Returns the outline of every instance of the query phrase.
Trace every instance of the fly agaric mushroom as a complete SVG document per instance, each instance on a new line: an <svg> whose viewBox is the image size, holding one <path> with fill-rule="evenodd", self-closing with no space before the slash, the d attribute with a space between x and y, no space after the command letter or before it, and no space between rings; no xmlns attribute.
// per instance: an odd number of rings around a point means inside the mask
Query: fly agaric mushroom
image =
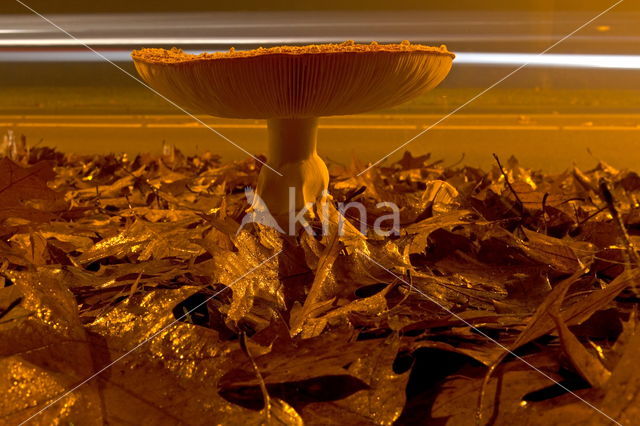
<svg viewBox="0 0 640 426"><path fill-rule="evenodd" d="M454 56L443 46L438 48L405 42L398 44L357 44L353 42L297 47L287 46L220 53L187 54L178 49L141 49L132 53L137 71L147 83L167 98L191 111L229 118L267 119L269 147L267 164L281 175L266 167L261 168L256 193L274 216L287 215L291 210L289 188L295 188L295 210L299 211L325 195L329 178L327 167L316 152L317 117L355 114L393 106L404 102L438 85L448 75Z"/></svg>

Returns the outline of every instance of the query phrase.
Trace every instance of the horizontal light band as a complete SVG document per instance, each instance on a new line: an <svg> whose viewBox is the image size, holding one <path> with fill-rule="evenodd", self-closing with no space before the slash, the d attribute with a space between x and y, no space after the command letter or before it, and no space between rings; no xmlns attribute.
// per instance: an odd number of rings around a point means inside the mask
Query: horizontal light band
<svg viewBox="0 0 640 426"><path fill-rule="evenodd" d="M96 46L153 46L210 45L259 45L292 44L334 43L338 40L334 37L297 37L188 37L99 37L92 37L73 39L68 37L34 38L12 38L0 39L0 47L77 47L85 45ZM381 37L382 42L397 41L397 37L389 41Z"/></svg>
<svg viewBox="0 0 640 426"><path fill-rule="evenodd" d="M456 54L455 64L519 66L525 64L529 66L548 67L593 68L626 69L640 69L640 55L613 55L591 54L547 54L509 53L468 53L464 52Z"/></svg>
<svg viewBox="0 0 640 426"><path fill-rule="evenodd" d="M42 36L50 32L41 30L29 29L0 30L0 34L37 33L44 34L39 37L28 37L20 38L16 37L0 38L0 47L78 47L84 44L95 46L166 46L211 45L268 45L291 44L337 43L347 40L353 40L360 43L369 43L374 39L380 43L396 43L404 39L420 42L441 44L442 43L525 43L534 42L550 44L561 36L511 33L493 34L465 33L461 34L412 31L400 34L386 35L378 35L374 33L348 32L337 35L326 36L315 34L311 35L245 36L240 35L228 36L208 36L204 37L190 36L161 37L157 36L137 37L116 36L106 37L79 37L75 39L54 34L48 37ZM571 41L590 42L625 43L634 45L640 42L640 36L632 35L607 35L605 40L601 34L574 35ZM287 28L291 29L288 23Z"/></svg>
<svg viewBox="0 0 640 426"><path fill-rule="evenodd" d="M525 53L479 53L457 52L455 61L457 65L519 66L525 64L532 67L599 68L614 69L640 69L640 55L612 55L590 54L546 54L542 55ZM10 50L4 51L0 50L0 62L98 62L104 60L89 50L75 50L71 51L59 50L22 51ZM129 50L106 50L99 52L109 60L117 62L131 61ZM189 51L189 53L200 53L197 51Z"/></svg>
<svg viewBox="0 0 640 426"><path fill-rule="evenodd" d="M0 34L9 34L30 33L40 33L45 31L36 30L24 29L23 29L0 29ZM1 44L2 40L0 40Z"/></svg>

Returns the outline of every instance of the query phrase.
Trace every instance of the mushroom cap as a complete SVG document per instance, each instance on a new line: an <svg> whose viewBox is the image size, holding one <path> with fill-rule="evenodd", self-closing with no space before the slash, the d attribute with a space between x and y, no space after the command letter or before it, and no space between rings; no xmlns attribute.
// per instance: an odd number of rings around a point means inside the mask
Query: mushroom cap
<svg viewBox="0 0 640 426"><path fill-rule="evenodd" d="M132 55L137 71L147 83L163 95L190 111L228 118L250 118L254 119L311 117L355 114L388 107L402 103L438 85L446 76L451 68L454 55L443 46L439 48L409 43L379 45L374 42L368 45L347 42L340 44L311 45L300 47L286 46L246 51L233 51L218 53L188 54L178 49L169 50L152 48L133 51Z"/></svg>

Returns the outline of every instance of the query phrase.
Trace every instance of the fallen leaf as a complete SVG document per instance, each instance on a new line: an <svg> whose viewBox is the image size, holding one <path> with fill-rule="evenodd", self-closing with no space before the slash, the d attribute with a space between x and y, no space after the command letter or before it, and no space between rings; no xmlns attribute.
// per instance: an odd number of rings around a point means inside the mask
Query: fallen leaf
<svg viewBox="0 0 640 426"><path fill-rule="evenodd" d="M55 218L55 213L66 210L66 203L64 199L64 194L56 192L47 186L47 182L55 177L51 163L44 161L26 168L21 167L5 157L0 160L0 208L0 220L12 217L27 219L33 221L45 221Z"/></svg>

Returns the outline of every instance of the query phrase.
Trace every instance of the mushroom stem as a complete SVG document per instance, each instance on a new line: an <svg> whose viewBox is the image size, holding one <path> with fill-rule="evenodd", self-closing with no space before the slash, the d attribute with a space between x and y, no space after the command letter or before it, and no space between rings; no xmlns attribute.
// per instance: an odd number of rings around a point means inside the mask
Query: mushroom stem
<svg viewBox="0 0 640 426"><path fill-rule="evenodd" d="M267 164L282 174L282 177L266 167L262 168L259 175L256 193L266 205L272 215L276 216L287 216L294 207L294 213L319 200L325 194L328 187L329 176L327 167L316 151L317 127L317 117L310 118L268 119L269 148Z"/></svg>

